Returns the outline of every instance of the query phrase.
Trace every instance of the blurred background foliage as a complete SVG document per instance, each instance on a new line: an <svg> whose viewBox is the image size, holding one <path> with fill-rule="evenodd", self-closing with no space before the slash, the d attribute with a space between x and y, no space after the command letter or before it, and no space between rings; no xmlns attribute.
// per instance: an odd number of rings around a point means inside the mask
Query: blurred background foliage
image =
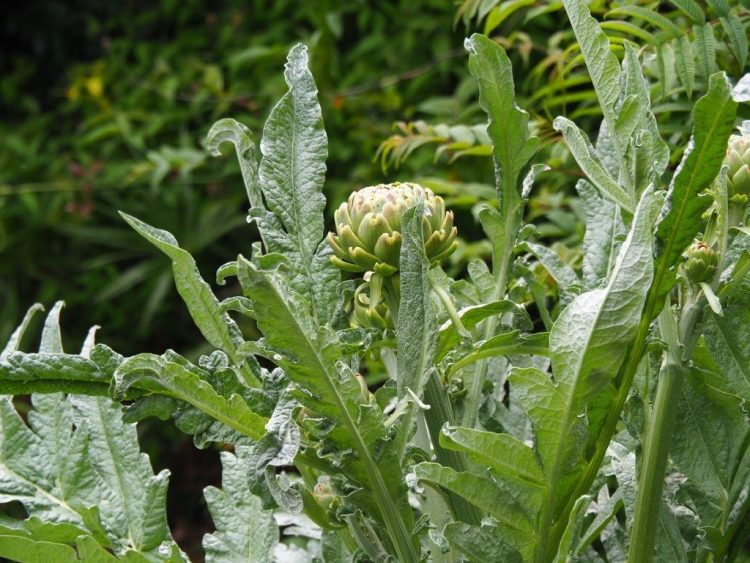
<svg viewBox="0 0 750 563"><path fill-rule="evenodd" d="M116 214L120 209L173 233L195 257L206 280L212 280L217 266L248 250L256 235L244 220L247 203L235 157L210 158L201 143L214 120L233 116L259 134L271 106L285 90L282 69L287 50L298 41L308 44L329 139L327 195L331 211L350 191L366 185L398 179L419 181L443 194L456 214L462 243L448 270L459 277L468 258L488 255L476 217L477 209L494 201L493 173L474 81L468 75L462 40L474 31L485 32L503 45L513 61L519 104L530 112L533 125L545 143L539 158L556 172L539 174L526 212L535 225L527 237L552 241L562 260L576 267L580 261L581 219L573 186L582 175L550 125L556 115L567 115L594 138L599 120L596 98L560 2L535 0L397 0L227 1L125 0L116 4L91 0L34 0L0 9L0 261L0 342L4 340L31 303L66 299L65 333L78 342L91 324L101 324L99 339L125 354L174 348L195 356L200 338L173 287L170 264L142 241ZM725 69L734 81L747 71L750 0L591 1L590 7L610 36L613 51L620 54L624 40L638 43L652 88L652 99L661 131L677 146L688 138L691 102L705 91L707 75ZM173 473L170 495L171 524L176 538L195 559L202 557L195 541L210 524L199 500L202 487L219 479L215 452L199 452L169 425L147 420L141 427L142 442L158 468L169 466ZM543 268L527 255L521 265L536 275L540 288L555 291Z"/></svg>

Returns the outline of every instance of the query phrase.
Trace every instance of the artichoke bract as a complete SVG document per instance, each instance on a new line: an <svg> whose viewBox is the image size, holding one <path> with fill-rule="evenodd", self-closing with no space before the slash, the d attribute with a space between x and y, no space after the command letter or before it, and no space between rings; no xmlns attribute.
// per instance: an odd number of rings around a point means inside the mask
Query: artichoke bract
<svg viewBox="0 0 750 563"><path fill-rule="evenodd" d="M444 200L429 189L414 183L393 183L366 187L354 192L335 212L336 233L328 233L327 240L334 252L333 263L342 270L359 273L370 271L383 276L389 276L398 272L402 236L400 231L402 214L419 200L423 200L427 211L422 223L426 254L432 266L452 253L457 246L455 239L457 231L453 224L453 213L445 209Z"/></svg>
<svg viewBox="0 0 750 563"><path fill-rule="evenodd" d="M735 197L745 198L744 204L750 194L750 134L732 135L729 140L725 161L729 168L728 173L728 185L730 197Z"/></svg>

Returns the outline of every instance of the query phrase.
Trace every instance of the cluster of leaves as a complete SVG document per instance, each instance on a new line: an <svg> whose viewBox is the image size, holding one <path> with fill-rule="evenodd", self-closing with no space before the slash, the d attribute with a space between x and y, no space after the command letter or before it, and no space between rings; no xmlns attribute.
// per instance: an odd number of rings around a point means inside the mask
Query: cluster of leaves
<svg viewBox="0 0 750 563"><path fill-rule="evenodd" d="M123 213L126 223L171 260L176 288L212 351L195 363L173 351L124 357L88 337L81 354L63 354L57 323L59 305L49 314L37 354L17 351L33 309L0 355L0 392L33 395L28 428L7 400L0 464L0 493L25 507L28 519L2 519L0 555L27 561L32 549L64 559L181 560L163 522L164 472L154 477L137 447L132 423L149 416L169 417L201 447L215 442L233 445L235 454L224 453L224 488L205 491L218 530L204 539L207 554L216 561L288 559L438 561L721 561L736 558L750 534L750 433L745 406L750 397L748 335L750 252L746 198L730 192L723 160L741 102L749 101L746 76L734 89L724 73L712 74L705 94L694 104L692 138L677 169L669 171L670 147L661 137L637 51L626 42L622 62L610 51L608 38L582 0L562 1L604 116L595 145L573 121L560 116L552 123L585 176L577 184L585 226L580 266L573 267L540 240L524 209L544 165L535 163L541 142L516 102L510 58L499 44L479 34L468 39L469 71L476 81L495 173L495 203L476 210L492 261L470 260L467 278L455 280L427 259L423 229L424 203L418 201L402 214L397 301L388 304L396 330L351 327L348 316L357 279L342 279L324 239L324 180L329 144L305 47L291 49L284 74L288 90L271 111L258 146L245 126L228 118L215 123L206 144L215 153L224 142L235 148L260 242L217 270L219 286L236 277L239 294L220 300L200 275L194 259L171 234ZM696 239L718 258L695 280L680 259ZM261 337L247 338L235 319L252 320ZM381 370L387 375L377 389L369 389L364 377ZM279 522L293 539L280 543ZM112 400L125 403L121 421Z"/></svg>

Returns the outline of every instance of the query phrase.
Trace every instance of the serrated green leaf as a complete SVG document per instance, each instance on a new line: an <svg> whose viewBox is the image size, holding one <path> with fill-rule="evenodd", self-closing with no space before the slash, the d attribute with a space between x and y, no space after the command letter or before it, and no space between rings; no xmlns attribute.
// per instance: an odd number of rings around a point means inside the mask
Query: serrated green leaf
<svg viewBox="0 0 750 563"><path fill-rule="evenodd" d="M722 72L712 75L708 93L697 102L694 109L694 126L691 144L672 180L666 202L657 225L656 234L660 244L659 253L666 269L677 263L682 252L698 233L702 224L701 216L710 204L711 198L701 193L707 189L719 173L725 155L727 140L733 128L738 103L732 99L730 83Z"/></svg>
<svg viewBox="0 0 750 563"><path fill-rule="evenodd" d="M631 214L635 208L635 194L630 193L613 178L608 173L587 136L571 121L562 117L556 117L552 126L563 135L576 161L588 178L598 189L602 196L616 203Z"/></svg>
<svg viewBox="0 0 750 563"><path fill-rule="evenodd" d="M13 352L7 356L4 362L0 362L0 392L8 394L50 393L58 392L77 393L103 396L108 394L113 371L103 371L92 361L77 355L43 353L27 353Z"/></svg>
<svg viewBox="0 0 750 563"><path fill-rule="evenodd" d="M750 401L750 335L750 308L744 299L732 303L725 307L722 316L709 315L705 324L705 337L708 348L727 381L727 385L733 392L746 401Z"/></svg>
<svg viewBox="0 0 750 563"><path fill-rule="evenodd" d="M289 287L289 282L278 270L278 261L269 269L240 257L238 274L246 296L252 300L259 328L262 332L272 360L284 369L291 380L299 386L299 392L295 392L295 398L313 413L318 413L332 420L336 427L326 429L325 439L333 442L342 451L353 450L359 458L350 462L349 474L372 491L379 515L396 546L400 557L406 560L416 560L415 546L409 532L412 516L397 461L385 455L381 466L376 464L372 451L375 442L385 436L384 419L379 407L366 397L362 397L362 389L350 369L339 372L334 362L342 358L341 343L335 334L325 329L319 329L312 318L308 304ZM383 471L387 463L392 477L386 481Z"/></svg>
<svg viewBox="0 0 750 563"><path fill-rule="evenodd" d="M606 287L585 293L577 297L559 316L550 333L550 346L554 384L546 374L535 369L514 369L510 377L511 386L532 422L536 445L548 490L539 518L539 542L536 548L536 558L540 560L551 547L547 544L552 525L576 482L581 468L580 458L586 439L586 420L580 416L586 413L588 401L603 389L615 376L638 326L642 309L653 276L652 237L651 231L656 201L652 190L645 190L636 211L630 232L622 247Z"/></svg>
<svg viewBox="0 0 750 563"><path fill-rule="evenodd" d="M455 522L448 525L443 532L450 545L460 552L475 561L502 561L506 563L521 563L524 559L518 550L514 548L506 542L496 528L473 526L459 522Z"/></svg>
<svg viewBox="0 0 750 563"><path fill-rule="evenodd" d="M543 479L541 468L532 448L510 435L490 432L460 427L445 426L441 434L441 443L447 448L465 452L478 464L488 466L500 474L514 474L519 478L534 484L542 485Z"/></svg>
<svg viewBox="0 0 750 563"><path fill-rule="evenodd" d="M615 108L620 92L619 78L620 72L620 66L616 57L610 50L609 40L596 21L591 15L586 2L582 0L562 0L585 61L605 119L611 132L615 130L616 112ZM624 147L618 147L617 152L622 155L624 151Z"/></svg>
<svg viewBox="0 0 750 563"><path fill-rule="evenodd" d="M284 74L289 90L274 107L266 122L260 146L262 155L258 172L264 196L269 209L281 222L291 242L294 255L288 255L294 269L302 278L302 284L310 298L315 317L321 325L331 319L335 306L335 286L340 277L339 271L330 263L328 244L319 245L324 233L324 218L325 198L322 192L326 168L327 140L317 96L317 89L308 67L307 48L302 45L297 45L289 52Z"/></svg>
<svg viewBox="0 0 750 563"><path fill-rule="evenodd" d="M549 334L544 332L529 334L522 334L517 330L498 334L486 340L479 342L471 348L469 352L458 357L448 369L448 376L453 375L459 370L486 358L529 355L548 356L549 352L548 342Z"/></svg>
<svg viewBox="0 0 750 563"><path fill-rule="evenodd" d="M106 398L76 396L69 398L74 410L74 420L77 427L83 429L88 436L90 460L101 481L101 500L97 502L106 528L117 530L128 543L130 548L143 552L155 550L169 537L166 515L166 491L170 471L164 470L154 477L147 455L140 452L135 425L122 424L119 407Z"/></svg>
<svg viewBox="0 0 750 563"><path fill-rule="evenodd" d="M637 126L629 135L620 137L620 143L628 147L625 162L630 183L638 196L651 184L661 185L661 177L669 164L670 154L669 148L660 135L655 117L651 109L650 96L650 87L644 76L636 50L627 42L624 47L624 57L622 67L623 95L626 99L634 97L642 101L639 105L640 112ZM598 151L602 135L600 131L600 139L597 143ZM619 124L621 116L617 116Z"/></svg>
<svg viewBox="0 0 750 563"><path fill-rule="evenodd" d="M233 393L227 397L220 395L201 375L202 371L194 365L192 369L163 357L152 354L139 354L128 359L116 370L113 385L113 396L124 397L128 389L136 383L140 388L186 402L244 436L258 441L264 434L267 419L253 412L238 393Z"/></svg>
<svg viewBox="0 0 750 563"><path fill-rule="evenodd" d="M71 397L67 399L60 394L32 396L34 408L29 414L29 428L21 420L8 399L4 398L0 406L0 498L4 502L20 500L30 517L22 523L30 538L73 544L77 536L88 533L101 545L113 548L119 556L129 551L138 552L148 560L156 560L157 548L175 546L166 524L165 505L166 484L169 473L165 471L154 477L147 457L140 453L134 427L122 424L118 409L106 398Z"/></svg>
<svg viewBox="0 0 750 563"><path fill-rule="evenodd" d="M529 115L516 105L511 63L504 50L498 44L483 36L474 33L466 44L469 54L469 69L479 85L479 102L489 119L487 129L493 145L493 156L500 213L501 234L493 242L493 263L496 270L503 261L502 254L511 248L520 224L519 214L522 207L520 183L523 171L539 148L539 139L530 135L528 124Z"/></svg>
<svg viewBox="0 0 750 563"><path fill-rule="evenodd" d="M221 312L219 302L210 287L203 279L192 256L185 250L179 247L177 240L168 232L151 226L129 215L121 213L126 222L137 232L171 259L176 287L184 301L196 325L208 342L227 353L238 366L242 366L242 361L237 354L237 350L243 341L242 334L234 321L225 313ZM245 367L241 367L245 382L250 386L256 387L260 384L250 370Z"/></svg>
<svg viewBox="0 0 750 563"><path fill-rule="evenodd" d="M513 486L506 483L466 472L459 472L436 463L424 462L415 466L414 472L421 483L437 485L462 497L493 517L497 519L501 527L501 537L523 555L527 556L532 552L535 541L531 507L524 505Z"/></svg>
<svg viewBox="0 0 750 563"><path fill-rule="evenodd" d="M203 537L203 544L208 562L243 561L251 561L261 563L270 563L274 561L273 547L278 543L279 531L271 511L263 510L260 500L251 493L247 482L249 450L245 447L241 447L236 450L236 455L228 452L221 452L222 467L222 488L207 487L204 492L208 506L216 531Z"/></svg>
<svg viewBox="0 0 750 563"><path fill-rule="evenodd" d="M532 330L533 325L526 310L510 300L504 300L466 307L458 311L458 316L465 329L472 331L479 323L488 318L509 314L512 318L511 323L513 327L527 331ZM447 321L440 327L438 352L435 360L440 360L459 343L460 337L451 321Z"/></svg>

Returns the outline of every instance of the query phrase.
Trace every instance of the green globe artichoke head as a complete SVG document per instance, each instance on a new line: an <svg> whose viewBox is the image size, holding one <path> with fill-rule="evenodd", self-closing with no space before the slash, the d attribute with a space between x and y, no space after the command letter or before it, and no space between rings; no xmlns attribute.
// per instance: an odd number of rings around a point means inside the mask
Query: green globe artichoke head
<svg viewBox="0 0 750 563"><path fill-rule="evenodd" d="M689 281L695 284L706 282L712 278L716 270L717 264L717 256L714 250L709 246L702 242L694 242L687 250L685 254L686 260L684 264L685 274Z"/></svg>
<svg viewBox="0 0 750 563"><path fill-rule="evenodd" d="M336 233L328 233L327 240L334 252L332 262L343 270L358 273L372 271L383 276L389 276L398 272L402 238L401 223L403 213L419 200L423 200L427 211L422 221L426 255L433 265L452 253L458 245L455 240L457 231L453 224L453 212L446 211L443 199L428 189L414 183L393 183L367 187L354 192L335 212Z"/></svg>
<svg viewBox="0 0 750 563"><path fill-rule="evenodd" d="M728 189L730 198L737 196L744 199L744 203L750 195L750 134L732 135L729 140L725 161L729 168L728 175Z"/></svg>

